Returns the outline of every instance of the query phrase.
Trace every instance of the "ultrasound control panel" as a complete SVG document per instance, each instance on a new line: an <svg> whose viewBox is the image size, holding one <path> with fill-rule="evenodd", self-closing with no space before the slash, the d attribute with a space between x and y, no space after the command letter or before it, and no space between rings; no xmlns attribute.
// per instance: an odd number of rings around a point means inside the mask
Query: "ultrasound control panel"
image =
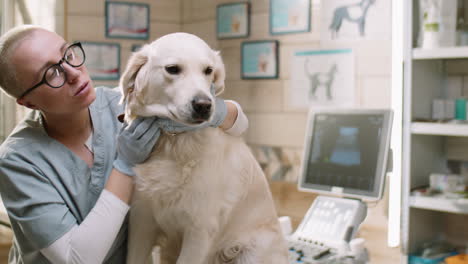
<svg viewBox="0 0 468 264"><path fill-rule="evenodd" d="M336 250L319 243L315 242L311 240L303 240L295 241L291 240L288 241L289 251L289 263L293 264L294 263L323 263L328 260L333 259L336 255Z"/></svg>
<svg viewBox="0 0 468 264"><path fill-rule="evenodd" d="M348 244L354 237L360 225L365 218L367 210L365 204L358 200L323 196L318 196L314 201L300 225L294 233L288 238L289 250L289 263L330 263L329 261L337 257L346 253Z"/></svg>

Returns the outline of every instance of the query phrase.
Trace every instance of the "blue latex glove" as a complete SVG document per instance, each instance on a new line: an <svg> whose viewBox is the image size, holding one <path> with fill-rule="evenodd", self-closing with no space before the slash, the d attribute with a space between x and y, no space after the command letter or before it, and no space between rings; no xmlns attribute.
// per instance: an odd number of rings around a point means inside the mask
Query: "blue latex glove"
<svg viewBox="0 0 468 264"><path fill-rule="evenodd" d="M114 168L121 172L130 176L135 176L133 169L135 165L143 162L147 159L160 135L161 131L157 123L158 118L154 117L139 117L133 121L130 126L125 122L119 133L117 139L117 157L113 163Z"/></svg>
<svg viewBox="0 0 468 264"><path fill-rule="evenodd" d="M210 91L213 96L215 100L215 110L214 115L209 125L212 127L218 127L222 124L226 117L227 113L227 107L224 100L222 98L216 97L215 96L215 88L213 84L212 84L210 88Z"/></svg>

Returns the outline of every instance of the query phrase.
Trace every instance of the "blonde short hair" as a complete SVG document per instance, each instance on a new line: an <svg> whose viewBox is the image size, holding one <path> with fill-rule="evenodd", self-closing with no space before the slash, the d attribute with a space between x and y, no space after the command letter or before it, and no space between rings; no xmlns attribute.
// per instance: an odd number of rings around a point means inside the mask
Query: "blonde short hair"
<svg viewBox="0 0 468 264"><path fill-rule="evenodd" d="M11 56L18 45L29 36L34 32L38 30L46 30L43 28L38 26L32 25L23 25L14 28L8 31L0 37L0 85L3 90L10 96L14 98L18 98L22 94L22 90L18 89L18 79L16 73L15 67L11 62Z"/></svg>

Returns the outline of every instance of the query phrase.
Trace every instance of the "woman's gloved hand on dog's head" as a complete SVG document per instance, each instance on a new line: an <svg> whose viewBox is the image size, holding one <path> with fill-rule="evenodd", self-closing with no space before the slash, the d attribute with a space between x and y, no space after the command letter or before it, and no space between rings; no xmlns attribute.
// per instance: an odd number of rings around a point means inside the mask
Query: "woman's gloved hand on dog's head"
<svg viewBox="0 0 468 264"><path fill-rule="evenodd" d="M221 97L216 97L215 92L215 87L213 83L210 88L210 91L215 101L215 110L213 118L211 120L209 125L212 127L218 127L222 124L225 119L227 114L228 114L227 109L226 103L225 103L224 99L220 98Z"/></svg>
<svg viewBox="0 0 468 264"><path fill-rule="evenodd" d="M228 113L227 107L224 99L215 96L215 89L214 85L211 85L210 91L214 99L215 109L213 116L209 122L205 122L199 125L191 126L186 125L182 123L177 122L167 118L162 118L158 119L158 123L160 128L166 132L171 133L178 133L196 130L208 127L208 126L213 127L218 127L222 124L226 117Z"/></svg>
<svg viewBox="0 0 468 264"><path fill-rule="evenodd" d="M135 165L143 162L147 159L160 135L161 129L169 133L178 133L195 130L208 127L217 127L221 125L226 117L227 113L227 107L225 101L215 96L215 111L211 120L200 125L194 126L189 126L166 118L150 117L138 117L129 125L125 122L119 133L117 139L117 157L114 161L113 166L122 173L132 176L136 175L132 169ZM213 85L211 91L214 96Z"/></svg>
<svg viewBox="0 0 468 264"><path fill-rule="evenodd" d="M215 98L215 112L213 113L213 117L209 122L205 122L201 124L191 126L178 122L172 120L167 118L160 118L156 121L161 129L166 132L171 133L180 133L204 128L209 127L217 127L221 125L226 117L227 113L227 108L226 104L224 100L220 98Z"/></svg>
<svg viewBox="0 0 468 264"><path fill-rule="evenodd" d="M114 168L121 172L130 176L135 176L133 169L135 165L143 162L147 159L159 137L161 132L157 117L138 117L129 125L125 122L117 137L117 156L113 163Z"/></svg>

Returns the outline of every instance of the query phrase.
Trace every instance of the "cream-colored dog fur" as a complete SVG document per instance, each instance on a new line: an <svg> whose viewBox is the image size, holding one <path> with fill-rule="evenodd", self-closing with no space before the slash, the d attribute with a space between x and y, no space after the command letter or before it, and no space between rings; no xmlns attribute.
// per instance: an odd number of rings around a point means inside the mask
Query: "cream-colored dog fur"
<svg viewBox="0 0 468 264"><path fill-rule="evenodd" d="M286 244L282 235L270 191L264 174L248 148L241 138L228 135L218 128L209 128L174 135L162 134L148 161L136 167L136 189L130 215L129 249L127 263L132 264L144 263L155 245L160 246L162 264L284 264L288 263ZM214 51L200 38L186 33L173 33L160 38L133 54L123 75L120 85L127 105L125 111L127 122L131 122L136 116L157 116L170 118L179 122L193 125L200 121L193 118L191 103L195 95L202 95L214 100L209 88L213 82L218 96L224 89L225 70L219 53ZM174 68L167 67L179 67L180 73L174 74Z"/></svg>

